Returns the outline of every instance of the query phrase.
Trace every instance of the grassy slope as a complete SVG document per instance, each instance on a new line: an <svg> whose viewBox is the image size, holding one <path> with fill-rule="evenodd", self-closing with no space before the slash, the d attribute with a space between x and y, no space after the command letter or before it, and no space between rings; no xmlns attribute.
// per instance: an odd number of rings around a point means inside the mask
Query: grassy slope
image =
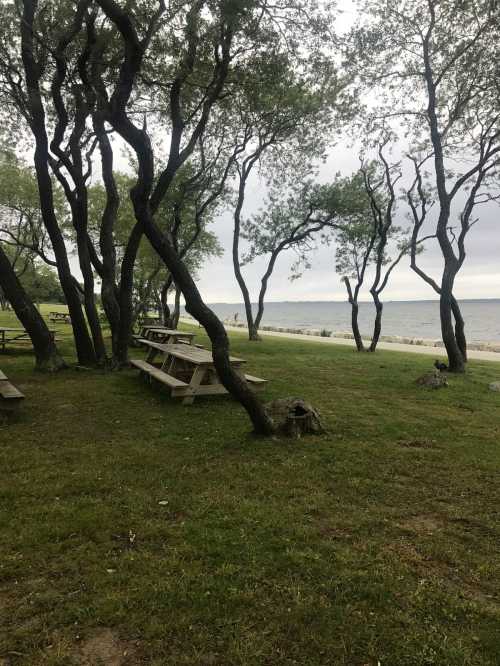
<svg viewBox="0 0 500 666"><path fill-rule="evenodd" d="M450 379L450 388L435 393L418 387L412 381L430 366L429 358L388 352L360 356L349 348L271 339L253 345L234 335L233 350L248 359L249 372L271 379L265 398L297 394L306 397L321 410L329 435L297 441L255 441L241 408L227 398L205 398L187 409L145 384L131 371L109 374L69 370L54 377L32 374L32 356L25 351L0 355L0 366L28 396L17 418L0 429L0 656L6 664L139 663L156 664L372 664L498 664L500 651L500 483L500 395L488 391L487 383L500 377L500 365L472 362L467 376ZM65 354L70 357L69 326L61 326ZM0 323L14 322L0 313Z"/></svg>

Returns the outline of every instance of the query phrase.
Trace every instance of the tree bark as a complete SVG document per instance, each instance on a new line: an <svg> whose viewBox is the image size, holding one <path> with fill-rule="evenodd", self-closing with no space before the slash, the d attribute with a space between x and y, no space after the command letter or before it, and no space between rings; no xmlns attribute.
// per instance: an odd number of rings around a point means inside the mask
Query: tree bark
<svg viewBox="0 0 500 666"><path fill-rule="evenodd" d="M441 331L444 344L447 352L450 372L459 373L465 372L465 360L457 340L455 333L452 314L453 312L452 303L454 299L453 294L453 277L447 270L446 264L441 286L440 303Z"/></svg>
<svg viewBox="0 0 500 666"><path fill-rule="evenodd" d="M465 323L457 300L453 296L451 303L452 310L455 322L455 337L463 359L464 363L467 363L468 359L467 350L467 342L465 332Z"/></svg>
<svg viewBox="0 0 500 666"><path fill-rule="evenodd" d="M380 300L379 296L377 291L373 291L372 294L373 299L376 310L376 314L374 324L374 328L370 346L369 349L370 352L375 352L380 338L381 330L382 326L383 304Z"/></svg>
<svg viewBox="0 0 500 666"><path fill-rule="evenodd" d="M11 304L19 320L28 333L33 345L36 361L36 371L54 372L66 367L64 362L57 349L54 339L45 322L31 300L14 272L6 254L0 245L0 285L3 292Z"/></svg>
<svg viewBox="0 0 500 666"><path fill-rule="evenodd" d="M348 299L351 306L351 326L358 353L365 351L363 341L360 333L358 320L359 310L358 297L359 289L359 285L357 285L354 291L352 289L349 278L345 276L344 280L348 294Z"/></svg>
<svg viewBox="0 0 500 666"><path fill-rule="evenodd" d="M241 223L241 212L243 207L246 181L243 175L240 180L238 199L234 214L233 244L232 245L232 256L234 273L242 294L247 322L249 341L259 341L258 328L255 324L252 305L249 291L241 271L239 251L239 247Z"/></svg>
<svg viewBox="0 0 500 666"><path fill-rule="evenodd" d="M122 261L119 291L120 322L118 335L116 355L118 360L121 365L128 365L128 352L130 340L134 319L132 296L133 298L134 268L137 254L143 234L141 226L137 223L132 230Z"/></svg>
<svg viewBox="0 0 500 666"><path fill-rule="evenodd" d="M175 290L174 305L174 312L173 310L171 325L172 323L172 329L176 330L179 322L180 314L180 306L181 290L176 286Z"/></svg>

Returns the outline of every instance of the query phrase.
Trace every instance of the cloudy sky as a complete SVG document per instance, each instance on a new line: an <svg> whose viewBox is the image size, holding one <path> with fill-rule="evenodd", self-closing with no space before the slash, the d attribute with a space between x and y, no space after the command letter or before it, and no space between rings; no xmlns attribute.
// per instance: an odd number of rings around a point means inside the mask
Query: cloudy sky
<svg viewBox="0 0 500 666"><path fill-rule="evenodd" d="M467 242L468 257L456 283L456 295L460 298L500 298L500 207L497 203L478 207L476 217L480 218L471 230ZM289 282L290 268L294 260L293 251L281 256L269 285L268 301L297 301L346 300L345 288L335 270L335 245L328 247L320 247L312 256L312 269L305 272L299 281ZM213 227L225 249L224 256L209 263L200 273L199 287L208 302L240 303L242 299L233 273L231 256L232 222L230 213L219 215ZM385 300L418 300L435 298L435 294L409 267L405 258L395 271L385 292ZM357 150L346 144L339 144L331 149L327 163L322 167L320 177L325 181L339 171L346 176L358 167ZM418 261L422 267L439 280L442 267L439 249L434 241L430 241ZM245 211L247 216L259 209L265 202L265 186L255 178L249 191ZM263 262L256 262L243 269L255 301L263 270ZM400 205L397 223L407 226L405 205ZM363 298L369 298L369 293L365 293Z"/></svg>

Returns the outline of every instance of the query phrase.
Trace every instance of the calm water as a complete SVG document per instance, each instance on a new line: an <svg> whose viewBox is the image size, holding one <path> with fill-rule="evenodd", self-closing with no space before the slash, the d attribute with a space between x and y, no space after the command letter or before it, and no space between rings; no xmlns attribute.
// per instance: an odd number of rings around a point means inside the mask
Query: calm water
<svg viewBox="0 0 500 666"><path fill-rule="evenodd" d="M263 324L282 327L308 329L324 329L338 331L350 331L350 307L348 303L340 302L271 302L266 305ZM439 306L438 301L394 301L385 303L382 334L434 339L440 337ZM460 303L466 323L466 330L469 342L500 341L500 299L490 300L465 300ZM245 321L243 304L228 304L219 303L210 305L221 319L231 318L238 312L240 321ZM360 304L360 326L362 333L368 334L373 324L374 307L369 302Z"/></svg>

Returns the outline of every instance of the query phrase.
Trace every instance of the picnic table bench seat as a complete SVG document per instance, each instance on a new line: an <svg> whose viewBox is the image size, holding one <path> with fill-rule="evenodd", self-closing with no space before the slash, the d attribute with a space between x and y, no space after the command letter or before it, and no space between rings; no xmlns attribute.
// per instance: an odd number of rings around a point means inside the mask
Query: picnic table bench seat
<svg viewBox="0 0 500 666"><path fill-rule="evenodd" d="M15 409L24 398L24 394L11 383L9 381L6 375L0 370L0 408Z"/></svg>
<svg viewBox="0 0 500 666"><path fill-rule="evenodd" d="M185 390L188 386L188 384L167 373L153 365L141 359L134 359L129 362L143 373L166 385L172 389L172 396L176 397L180 390L184 394Z"/></svg>

